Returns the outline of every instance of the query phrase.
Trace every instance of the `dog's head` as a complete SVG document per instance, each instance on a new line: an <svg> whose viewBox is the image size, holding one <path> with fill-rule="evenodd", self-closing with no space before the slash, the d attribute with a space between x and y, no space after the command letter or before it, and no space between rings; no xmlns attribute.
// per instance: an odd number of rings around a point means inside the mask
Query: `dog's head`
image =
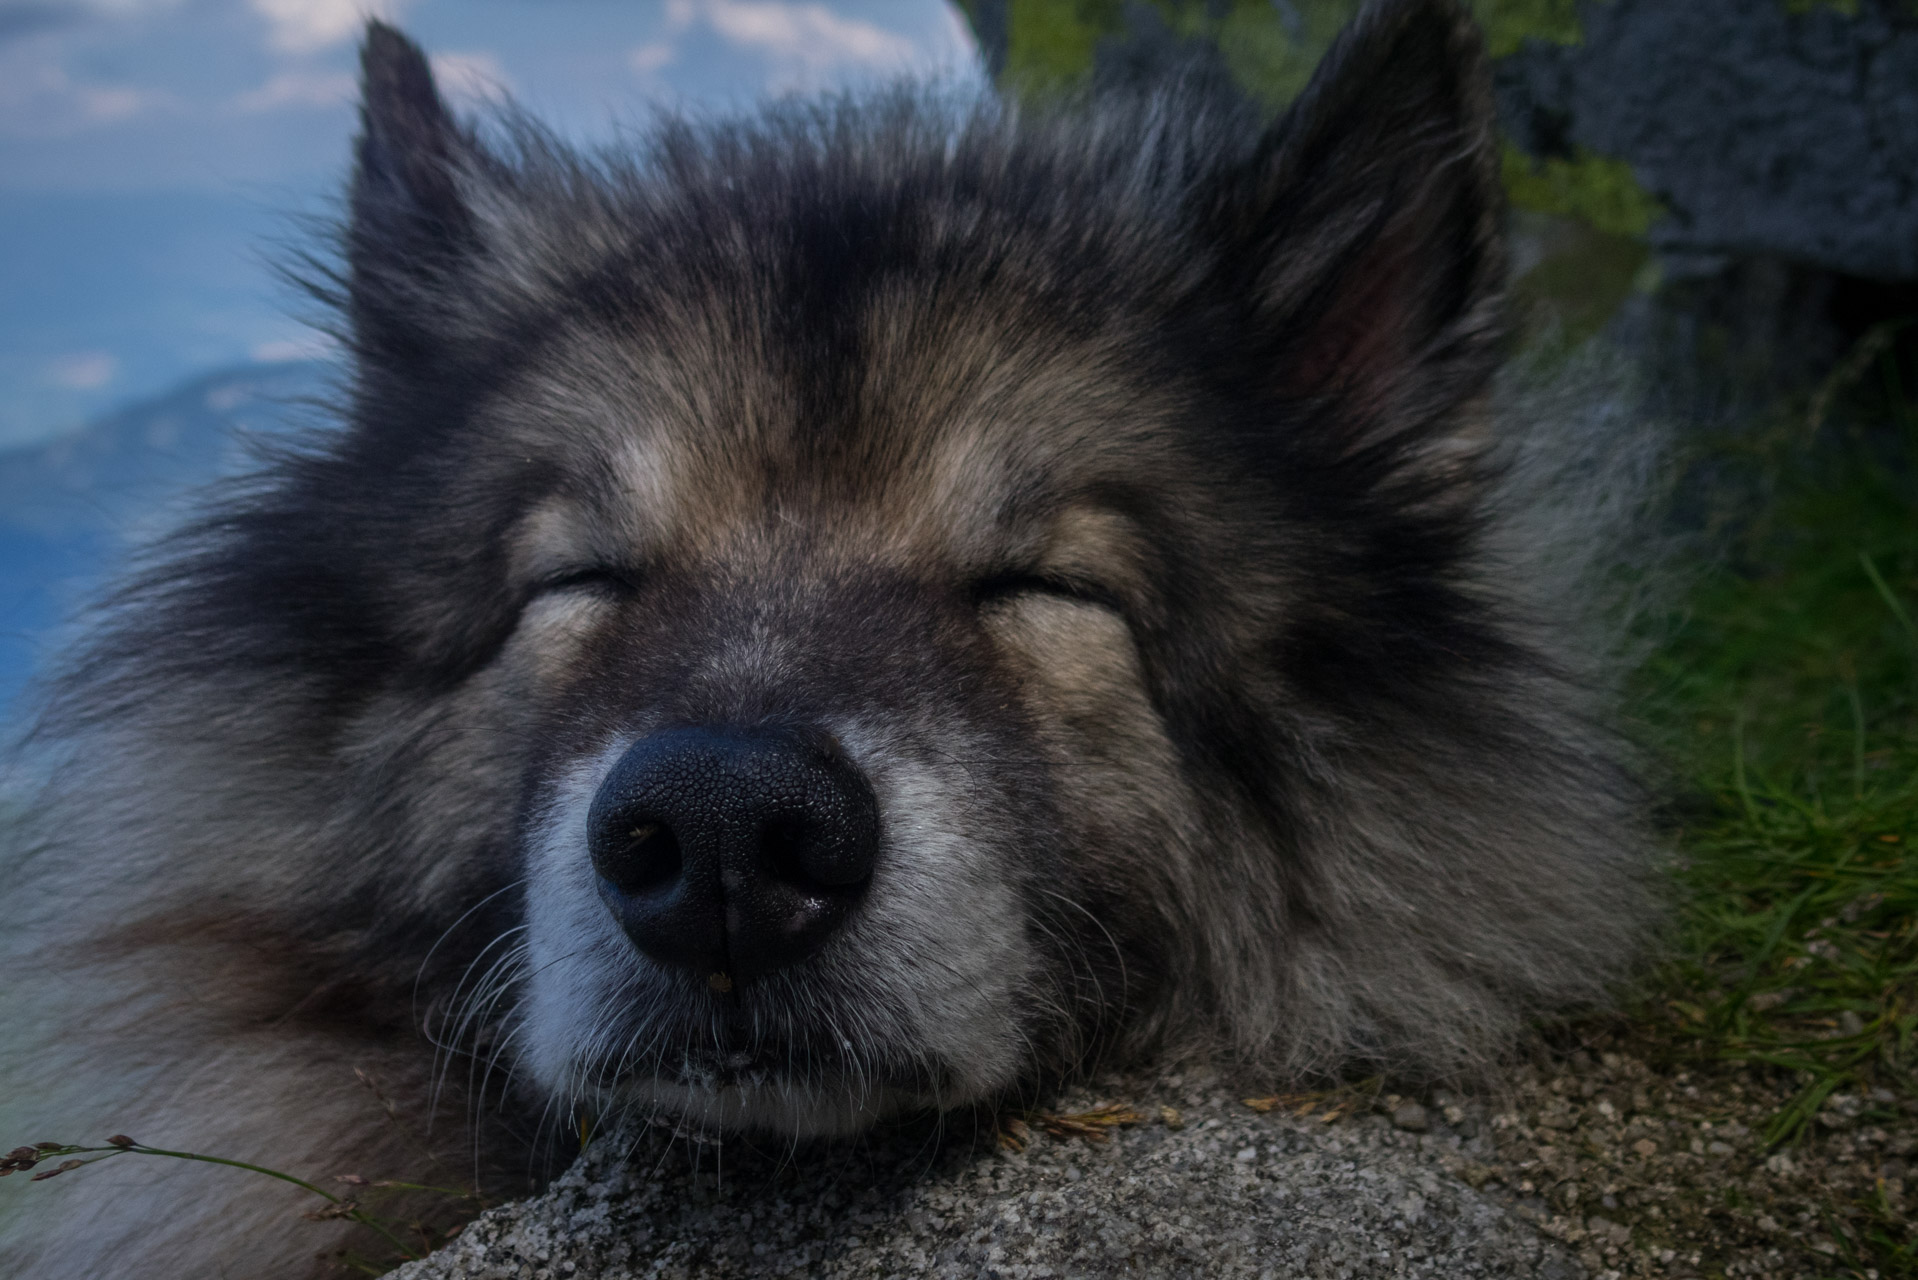
<svg viewBox="0 0 1918 1280"><path fill-rule="evenodd" d="M899 1105L960 1105L1179 1027L1266 1046L1295 1068L1359 1057L1450 1065L1526 1006L1592 990L1631 913L1612 907L1618 807L1594 800L1605 765L1506 624L1478 557L1486 489L1475 420L1494 362L1499 206L1487 87L1475 30L1450 0L1395 0L1368 8L1288 115L1264 133L1188 94L1029 112L908 93L774 110L744 125L664 124L638 157L581 159L510 118L490 143L446 113L420 51L384 25L368 31L362 135L337 293L354 370L349 426L202 530L161 593L170 604L119 642L138 672L125 706L168 670L183 684L169 752L213 739L229 773L301 780L235 783L233 830L196 816L208 846L282 829L305 870L258 864L321 908L288 928L344 938L375 967L477 910L524 904L463 970L515 1010L501 1041L554 1094L670 1108L707 1124L841 1132Z"/></svg>
<svg viewBox="0 0 1918 1280"><path fill-rule="evenodd" d="M1487 646L1441 579L1464 546L1473 479L1458 417L1486 380L1497 247L1488 117L1474 33L1448 3L1381 5L1344 40L1303 102L1261 140L1180 95L1038 118L911 97L779 110L745 126L666 125L640 161L578 161L526 130L490 149L445 112L418 51L386 27L370 31L346 293L360 384L348 475L375 477L392 644L413 668L487 693L489 752L513 757L526 895L522 1048L534 1074L552 1090L653 1101L717 1124L841 1131L897 1104L974 1101L1164 1018L1168 1003L1221 1004L1209 953L1288 927L1280 755L1269 705L1325 706L1421 695L1420 643Z"/></svg>

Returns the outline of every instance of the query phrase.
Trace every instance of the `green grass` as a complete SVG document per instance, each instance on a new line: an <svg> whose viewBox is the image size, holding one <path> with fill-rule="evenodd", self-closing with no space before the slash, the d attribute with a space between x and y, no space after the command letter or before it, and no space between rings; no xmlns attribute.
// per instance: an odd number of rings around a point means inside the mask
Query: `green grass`
<svg viewBox="0 0 1918 1280"><path fill-rule="evenodd" d="M1907 341L1883 352L1843 396L1844 412L1814 434L1802 415L1712 450L1708 538L1723 558L1701 572L1683 610L1640 675L1640 713L1656 748L1675 772L1681 911L1677 956L1659 992L1670 1026L1699 1053L1797 1070L1804 1087L1771 1125L1772 1142L1796 1140L1831 1092L1884 1087L1913 1097L1918 1005L1918 613L1918 404L1910 393L1918 364Z"/></svg>
<svg viewBox="0 0 1918 1280"><path fill-rule="evenodd" d="M1918 328L1900 327L1870 334L1828 387L1766 430L1701 448L1694 495L1708 525L1700 544L1714 549L1638 677L1638 713L1656 754L1670 767L1679 921L1672 959L1638 1012L1639 1031L1675 1055L1766 1065L1793 1073L1797 1089L1764 1134L1773 1145L1806 1141L1826 1099L1843 1090L1870 1100L1861 1120L1885 1119L1918 1092L1918 481ZM1845 1275L1918 1278L1918 1246L1882 1187L1862 1200L1833 1196L1823 1210Z"/></svg>

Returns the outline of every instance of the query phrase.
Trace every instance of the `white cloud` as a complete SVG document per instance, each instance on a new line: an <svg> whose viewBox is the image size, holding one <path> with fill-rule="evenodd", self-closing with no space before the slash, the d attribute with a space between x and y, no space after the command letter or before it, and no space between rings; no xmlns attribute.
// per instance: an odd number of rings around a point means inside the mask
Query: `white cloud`
<svg viewBox="0 0 1918 1280"><path fill-rule="evenodd" d="M258 87L238 95L233 104L243 112L254 113L287 109L331 107L352 100L356 93L356 80L351 74L343 72L328 73L295 70L278 73Z"/></svg>
<svg viewBox="0 0 1918 1280"><path fill-rule="evenodd" d="M249 352L255 362L275 363L321 359L336 355L338 349L335 341L324 335L312 334L296 338L267 341L256 344Z"/></svg>
<svg viewBox="0 0 1918 1280"><path fill-rule="evenodd" d="M483 51L438 53L430 58L436 82L444 95L456 102L471 104L492 100L511 92L512 84L497 56Z"/></svg>
<svg viewBox="0 0 1918 1280"><path fill-rule="evenodd" d="M112 381L118 370L118 360L108 352L90 351L70 354L56 359L47 368L47 377L59 386L75 390L90 390L99 388Z"/></svg>
<svg viewBox="0 0 1918 1280"><path fill-rule="evenodd" d="M790 4L784 0L706 0L703 17L726 39L816 68L848 62L873 66L908 63L915 51L911 40L866 22L841 17L821 3Z"/></svg>
<svg viewBox="0 0 1918 1280"><path fill-rule="evenodd" d="M736 47L761 53L780 68L772 87L788 89L818 84L833 69L904 70L923 59L922 52L910 38L863 20L841 16L825 3L786 0L666 0L668 38L639 47L628 55L629 64L643 75L655 72L678 58L678 40L696 26L702 26Z"/></svg>
<svg viewBox="0 0 1918 1280"><path fill-rule="evenodd" d="M88 123L104 123L120 120L136 113L146 106L159 100L159 95L128 86L84 85L70 85L83 118Z"/></svg>
<svg viewBox="0 0 1918 1280"><path fill-rule="evenodd" d="M354 74L297 68L275 74L262 84L235 97L232 104L242 112L254 113L303 108L327 108L355 100L359 88ZM489 100L511 90L511 83L497 56L483 51L433 55L431 62L438 86L451 100L469 104Z"/></svg>
<svg viewBox="0 0 1918 1280"><path fill-rule="evenodd" d="M18 44L10 48L0 48L0 134L19 136L61 136L123 120L137 113L170 104L169 95L130 86L76 81L61 65L44 60L43 51Z"/></svg>
<svg viewBox="0 0 1918 1280"><path fill-rule="evenodd" d="M269 43L277 50L288 53L312 53L355 38L369 17L392 18L406 0L247 0L251 9L266 20L270 26ZM116 0L123 3L140 0Z"/></svg>
<svg viewBox="0 0 1918 1280"><path fill-rule="evenodd" d="M655 41L632 50L628 57L629 63L634 70L646 75L654 74L677 59L677 48L669 41Z"/></svg>
<svg viewBox="0 0 1918 1280"><path fill-rule="evenodd" d="M112 19L138 18L180 7L181 0L41 0L41 3L28 3L11 6L16 19L41 19L31 29L42 29L95 18ZM0 6L2 11L10 6Z"/></svg>
<svg viewBox="0 0 1918 1280"><path fill-rule="evenodd" d="M941 70L966 70L976 72L981 68L979 46L970 25L962 15L956 4L946 4L941 7L944 47L926 50Z"/></svg>
<svg viewBox="0 0 1918 1280"><path fill-rule="evenodd" d="M84 0L82 7L94 13L111 17L135 17L164 11L178 7L182 0Z"/></svg>

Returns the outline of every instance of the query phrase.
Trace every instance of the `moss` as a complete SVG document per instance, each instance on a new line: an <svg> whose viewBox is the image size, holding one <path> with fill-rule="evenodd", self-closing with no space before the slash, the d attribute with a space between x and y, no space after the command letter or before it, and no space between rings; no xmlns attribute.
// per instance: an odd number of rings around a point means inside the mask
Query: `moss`
<svg viewBox="0 0 1918 1280"><path fill-rule="evenodd" d="M1640 240L1605 233L1575 219L1521 214L1522 231L1543 251L1533 266L1512 283L1514 302L1534 335L1551 335L1559 346L1569 349L1599 331L1631 294L1645 286L1651 261L1649 248Z"/></svg>
<svg viewBox="0 0 1918 1280"><path fill-rule="evenodd" d="M1358 0L1289 0L1283 5L1267 0L1150 0L1154 11L1181 37L1215 41L1235 81L1275 111L1297 96L1340 29L1358 8ZM1521 208L1577 218L1612 236L1640 237L1663 209L1640 187L1626 163L1587 153L1535 161L1508 147L1503 173L1513 203ZM1059 91L1083 80L1092 71L1099 42L1125 30L1125 0L1008 0L1007 57L1003 83L1020 93ZM1581 37L1575 0L1472 0L1494 56L1510 55L1529 39L1571 44ZM1786 0L1791 3L1831 3L1835 0Z"/></svg>
<svg viewBox="0 0 1918 1280"><path fill-rule="evenodd" d="M1296 97L1341 26L1359 9L1358 0L1292 0L1282 5L1266 0L1151 0L1154 9L1178 34L1216 40L1233 75L1246 90L1276 108ZM1124 28L1123 0L1009 0L1005 82L1024 91L1069 87L1090 72L1099 40ZM1512 54L1528 39L1575 44L1581 36L1575 0L1472 0L1494 58ZM1792 4L1824 3L1855 6L1856 0L1785 0ZM961 3L968 16L975 16L975 4Z"/></svg>
<svg viewBox="0 0 1918 1280"><path fill-rule="evenodd" d="M1640 238L1665 209L1639 185L1628 163L1577 148L1570 157L1533 158L1508 143L1503 150L1502 177L1513 204L1520 208L1578 218L1598 230L1616 236Z"/></svg>
<svg viewBox="0 0 1918 1280"><path fill-rule="evenodd" d="M1007 86L1026 93L1054 91L1071 86L1091 72L1097 41L1123 27L1122 0L1008 0L1007 57L1003 79Z"/></svg>
<svg viewBox="0 0 1918 1280"><path fill-rule="evenodd" d="M1282 106L1302 91L1320 57L1359 7L1358 0L1293 0L1282 6L1267 0L1235 0L1227 7L1201 0L1155 0L1155 7L1173 29L1184 35L1214 39L1239 85L1272 106ZM1473 0L1472 6L1485 31L1490 51L1495 58L1515 52L1527 38L1575 44L1581 37L1575 0Z"/></svg>
<svg viewBox="0 0 1918 1280"><path fill-rule="evenodd" d="M1582 37L1575 0L1474 0L1472 7L1485 32L1489 52L1495 59L1517 52L1527 38L1560 44L1577 44Z"/></svg>
<svg viewBox="0 0 1918 1280"><path fill-rule="evenodd" d="M1230 72L1241 86L1275 110L1294 99L1305 88L1318 61L1357 5L1346 0L1323 0L1293 3L1290 23L1281 17L1278 7L1263 0L1240 0L1206 33L1215 38Z"/></svg>

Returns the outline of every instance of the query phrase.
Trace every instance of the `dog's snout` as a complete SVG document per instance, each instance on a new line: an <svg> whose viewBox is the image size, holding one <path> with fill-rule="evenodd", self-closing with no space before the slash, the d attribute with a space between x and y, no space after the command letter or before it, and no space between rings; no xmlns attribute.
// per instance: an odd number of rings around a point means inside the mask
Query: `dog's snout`
<svg viewBox="0 0 1918 1280"><path fill-rule="evenodd" d="M875 795L862 773L824 738L789 728L682 728L650 735L629 749L604 780L588 813L589 850L602 897L636 947L660 962L708 976L720 990L796 962L815 952L856 906L870 881L878 851L879 825Z"/></svg>

